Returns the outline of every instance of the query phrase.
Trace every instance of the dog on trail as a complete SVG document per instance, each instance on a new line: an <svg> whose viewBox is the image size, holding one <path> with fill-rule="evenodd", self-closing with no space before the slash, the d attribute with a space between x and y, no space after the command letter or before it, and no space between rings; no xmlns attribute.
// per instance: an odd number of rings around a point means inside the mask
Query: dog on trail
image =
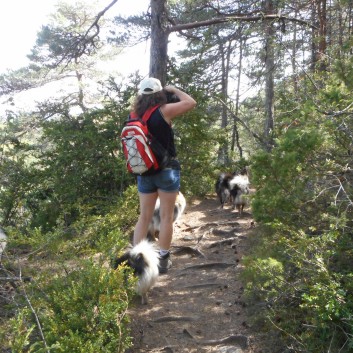
<svg viewBox="0 0 353 353"><path fill-rule="evenodd" d="M136 287L136 291L141 297L141 302L143 305L148 304L148 292L156 282L159 275L159 253L155 243L149 242L148 240L144 240L133 247L131 247L120 257L113 261L112 266L115 270L120 264L124 263L133 269L134 273L138 278Z"/></svg>
<svg viewBox="0 0 353 353"><path fill-rule="evenodd" d="M216 182L215 187L217 194L221 204L221 208L223 208L225 203L231 201L234 210L236 207L240 215L242 215L244 207L248 204L247 198L243 196L249 194L249 180L246 169L239 174L233 173L221 173Z"/></svg>
<svg viewBox="0 0 353 353"><path fill-rule="evenodd" d="M230 183L229 185L230 180L234 177L234 175L230 173L221 173L217 180L215 185L215 189L221 204L221 208L223 208L225 203L229 202L231 197L230 188Z"/></svg>
<svg viewBox="0 0 353 353"><path fill-rule="evenodd" d="M243 196L249 194L249 181L248 177L245 173L244 175L237 175L232 178L229 183L231 196L233 205L233 209L237 208L239 215L241 216L245 207L248 205L248 198Z"/></svg>
<svg viewBox="0 0 353 353"><path fill-rule="evenodd" d="M155 208L154 212L153 217L149 225L148 234L148 238L154 240L158 238L158 236L160 229L160 199L158 198L156 202ZM180 191L177 196L174 209L173 222L174 223L180 218L184 211L186 206L186 201L184 196Z"/></svg>
<svg viewBox="0 0 353 353"><path fill-rule="evenodd" d="M147 294L148 292L156 282L159 275L159 262L160 260L159 251L157 247L157 243L154 242L158 236L160 229L160 201L158 197L155 207L153 217L149 226L147 238L134 246L130 246L122 256L113 260L112 266L115 270L120 264L125 263L132 268L135 274L138 278L136 289L136 291L141 297L141 304L148 304L148 299ZM186 206L186 201L184 195L180 192L179 192L176 199L174 210L173 222L175 223L182 215Z"/></svg>

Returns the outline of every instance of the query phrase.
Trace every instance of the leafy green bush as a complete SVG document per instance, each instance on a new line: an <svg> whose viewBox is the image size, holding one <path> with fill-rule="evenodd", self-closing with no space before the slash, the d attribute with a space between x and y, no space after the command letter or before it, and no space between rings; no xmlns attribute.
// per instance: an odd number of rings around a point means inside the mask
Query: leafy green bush
<svg viewBox="0 0 353 353"><path fill-rule="evenodd" d="M122 352L131 344L128 328L127 308L134 293L133 288L136 281L126 269L113 270L109 268L111 256L125 247L129 240L129 233L137 220L138 202L136 186L130 186L116 204L112 205L109 213L100 216L82 212L82 217L68 227L61 225L51 232L43 232L40 228L28 229L24 234L15 229L7 228L10 240L8 256L4 266L16 268L21 259L16 259L16 248L28 252L25 269L22 275L33 277L33 284L21 283L21 288L15 302L9 304L7 311L11 319L8 323L0 322L0 345L15 352L47 352L49 348L51 352ZM84 260L93 257L94 261Z"/></svg>
<svg viewBox="0 0 353 353"><path fill-rule="evenodd" d="M284 272L282 263L270 257L265 259L248 257L244 261L245 269L242 274L243 279L247 282L246 291L247 295L256 296L256 299L263 300L269 303L276 299L283 285L284 280L283 275Z"/></svg>
<svg viewBox="0 0 353 353"><path fill-rule="evenodd" d="M123 352L131 343L128 332L128 318L126 313L129 301L133 293L130 289L134 281L131 276L127 277L126 271L114 270L87 261L67 273L51 276L44 272L40 281L43 285L39 289L37 285L31 285L26 288L26 292L32 294L27 296L27 304L24 309L19 310L18 314L11 322L12 326L7 336L9 348L14 352L48 352L78 352L82 353L111 352Z"/></svg>
<svg viewBox="0 0 353 353"><path fill-rule="evenodd" d="M337 95L337 85L332 87L328 84L319 94L318 100L329 107L316 109L315 103L307 100L291 118L296 124L282 131L276 141L276 145L270 153L260 152L252 158L252 183L256 190L252 204L254 216L259 223L253 253L245 259L247 266L244 275L249 300L256 298L264 302L268 310L263 314L284 334L296 351L319 352L334 351L348 353L353 349L353 307L352 276L353 247L352 208L351 196L353 189L353 179L351 173L353 140L349 137L353 129L352 120L347 119L345 115L337 114L333 119L330 114L324 115L322 111L343 109L344 101L335 99ZM341 100L346 98L344 87L340 93Z"/></svg>

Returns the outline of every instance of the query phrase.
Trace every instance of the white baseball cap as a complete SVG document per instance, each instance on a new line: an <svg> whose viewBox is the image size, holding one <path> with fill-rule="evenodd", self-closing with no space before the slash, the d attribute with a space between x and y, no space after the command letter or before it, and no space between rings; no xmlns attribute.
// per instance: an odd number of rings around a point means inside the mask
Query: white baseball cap
<svg viewBox="0 0 353 353"><path fill-rule="evenodd" d="M161 80L151 77L147 78L145 78L145 79L141 81L139 88L139 94L148 95L153 94L157 92L162 91L163 88L160 81Z"/></svg>

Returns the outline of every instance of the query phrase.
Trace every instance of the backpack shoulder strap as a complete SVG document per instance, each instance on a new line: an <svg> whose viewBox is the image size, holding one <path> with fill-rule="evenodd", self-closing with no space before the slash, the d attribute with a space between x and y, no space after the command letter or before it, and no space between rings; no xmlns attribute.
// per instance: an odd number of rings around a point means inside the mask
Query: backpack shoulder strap
<svg viewBox="0 0 353 353"><path fill-rule="evenodd" d="M161 105L157 105L155 106L154 106L148 109L147 110L144 114L142 118L142 121L146 123L149 119L155 110L157 110L160 106Z"/></svg>
<svg viewBox="0 0 353 353"><path fill-rule="evenodd" d="M143 123L146 123L149 119L155 110L157 110L160 106L161 105L156 105L146 110L144 114L141 119ZM139 118L135 112L131 112L129 115L129 120L132 119L139 119Z"/></svg>

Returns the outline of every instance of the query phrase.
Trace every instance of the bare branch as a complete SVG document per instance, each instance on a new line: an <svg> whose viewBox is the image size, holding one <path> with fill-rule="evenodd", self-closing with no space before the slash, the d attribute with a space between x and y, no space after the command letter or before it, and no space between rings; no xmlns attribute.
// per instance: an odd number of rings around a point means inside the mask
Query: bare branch
<svg viewBox="0 0 353 353"><path fill-rule="evenodd" d="M23 290L24 296L35 318L39 332L43 342L45 349L47 353L50 353L50 350L47 344L42 328L39 318L33 306L32 305L30 300L25 289L23 287Z"/></svg>
<svg viewBox="0 0 353 353"><path fill-rule="evenodd" d="M97 44L93 41L100 33L99 21L105 14L118 0L113 0L109 5L99 12L94 21L91 25L87 30L83 36L79 36L73 43L67 51L67 53L75 52L76 51L75 55L66 55L61 58L57 63L57 65L61 64L65 59L69 59L67 65L72 59L76 59L83 55L86 51L88 45L91 44L95 49ZM90 35L91 30L94 29L94 32Z"/></svg>
<svg viewBox="0 0 353 353"><path fill-rule="evenodd" d="M353 102L351 103L345 108L340 111L332 112L324 112L320 111L326 115L334 117L346 114L352 114L353 112L348 110L353 106Z"/></svg>
<svg viewBox="0 0 353 353"><path fill-rule="evenodd" d="M259 135L252 131L251 130L246 123L237 116L236 116L232 110L222 99L216 98L219 101L223 104L226 109L230 112L232 116L236 121L240 122L243 127L256 139L262 144L264 145L266 144L264 140Z"/></svg>
<svg viewBox="0 0 353 353"><path fill-rule="evenodd" d="M175 25L169 28L168 31L169 33L174 32L208 26L216 24L224 23L233 21L246 22L254 22L268 20L284 20L299 23L308 27L317 29L316 27L310 23L304 20L299 19L290 17L280 14L263 14L255 16L251 15L233 15L222 17L212 19L203 21L196 22L184 24Z"/></svg>
<svg viewBox="0 0 353 353"><path fill-rule="evenodd" d="M98 23L99 21L105 14L118 0L113 0L108 6L98 13L98 14L95 20L85 33L84 38L87 37L92 28L95 27L96 29L96 33L88 39L93 39L99 32L99 28Z"/></svg>

